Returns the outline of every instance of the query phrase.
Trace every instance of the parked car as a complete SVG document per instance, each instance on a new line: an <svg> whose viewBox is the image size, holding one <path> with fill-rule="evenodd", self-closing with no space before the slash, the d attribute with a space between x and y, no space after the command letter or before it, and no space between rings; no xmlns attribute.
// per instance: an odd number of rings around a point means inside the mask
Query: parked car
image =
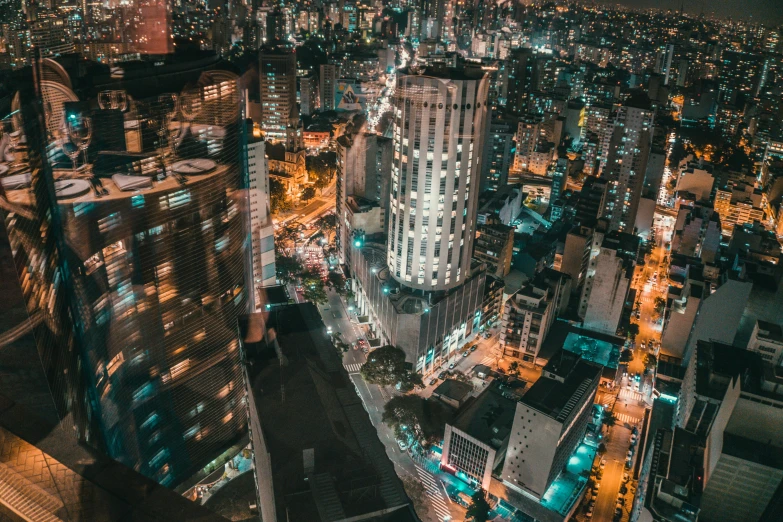
<svg viewBox="0 0 783 522"><path fill-rule="evenodd" d="M473 352L477 349L477 345L473 345L472 347L471 345L470 351Z"/></svg>
<svg viewBox="0 0 783 522"><path fill-rule="evenodd" d="M433 385L436 384L438 379L436 378L434 378L429 381L429 385Z"/></svg>
<svg viewBox="0 0 783 522"><path fill-rule="evenodd" d="M601 468L599 469L604 469L606 464L606 459L601 459L599 467Z"/></svg>
<svg viewBox="0 0 783 522"><path fill-rule="evenodd" d="M468 357L469 353L470 355L470 350L465 350L467 351L463 352L462 356L464 357Z"/></svg>
<svg viewBox="0 0 783 522"><path fill-rule="evenodd" d="M438 374L438 379L444 379L446 377L446 373L447 372L443 371Z"/></svg>
<svg viewBox="0 0 783 522"><path fill-rule="evenodd" d="M454 363L451 363L448 368L450 369L448 370L450 370L454 369L455 365Z"/></svg>

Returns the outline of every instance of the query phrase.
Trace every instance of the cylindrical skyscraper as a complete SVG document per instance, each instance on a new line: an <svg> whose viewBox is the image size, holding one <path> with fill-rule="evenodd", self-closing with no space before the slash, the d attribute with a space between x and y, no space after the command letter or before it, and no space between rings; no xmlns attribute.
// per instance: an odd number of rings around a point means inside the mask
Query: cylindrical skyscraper
<svg viewBox="0 0 783 522"><path fill-rule="evenodd" d="M407 287L428 291L446 290L462 284L468 275L476 224L475 220L480 178L480 156L483 145L483 132L489 82L480 68L451 69L440 67L419 71L407 70L401 71L394 100L394 118L393 133L394 145L387 254L387 261L391 273L396 280Z"/></svg>

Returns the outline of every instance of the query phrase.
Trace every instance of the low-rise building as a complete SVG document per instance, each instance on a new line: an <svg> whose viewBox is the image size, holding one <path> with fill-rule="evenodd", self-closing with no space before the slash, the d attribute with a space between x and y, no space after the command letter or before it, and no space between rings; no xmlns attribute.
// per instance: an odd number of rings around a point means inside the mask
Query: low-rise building
<svg viewBox="0 0 783 522"><path fill-rule="evenodd" d="M493 381L482 393L460 411L453 423L446 424L441 462L442 467L458 474L463 474L471 486L489 490L493 471L502 462L514 420L517 404L516 400L507 397L500 388L498 381Z"/></svg>
<svg viewBox="0 0 783 522"><path fill-rule="evenodd" d="M534 363L539 355L541 348L551 326L558 313L562 298L567 300L570 289L570 278L552 269L540 274L535 281L526 284L505 302L501 323L499 342L504 356L515 358ZM557 277L546 278L549 274Z"/></svg>
<svg viewBox="0 0 783 522"><path fill-rule="evenodd" d="M731 183L716 191L714 206L715 211L720 215L724 235L730 235L735 225L753 224L755 222L764 223L765 219L766 197L762 191L744 183Z"/></svg>
<svg viewBox="0 0 783 522"><path fill-rule="evenodd" d="M544 368L541 377L518 402L502 472L502 481L511 488L540 499L563 469L576 448L581 442L590 417L602 370L600 366L583 360L579 356L563 351L558 357L554 357Z"/></svg>
<svg viewBox="0 0 783 522"><path fill-rule="evenodd" d="M760 357L767 363L777 366L781 365L781 357L783 357L783 329L780 325L761 320L757 320L750 338L747 349L759 353Z"/></svg>

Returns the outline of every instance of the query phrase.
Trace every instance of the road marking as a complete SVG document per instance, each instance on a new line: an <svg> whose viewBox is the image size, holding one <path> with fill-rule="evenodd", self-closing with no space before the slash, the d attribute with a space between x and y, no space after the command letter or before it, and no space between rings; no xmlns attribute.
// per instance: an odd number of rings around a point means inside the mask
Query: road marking
<svg viewBox="0 0 783 522"><path fill-rule="evenodd" d="M494 360L494 358L489 356L487 356L482 360L480 364L486 365L489 366Z"/></svg>
<svg viewBox="0 0 783 522"><path fill-rule="evenodd" d="M356 363L352 364L344 364L345 369L350 373L359 373L361 369L362 365L361 363Z"/></svg>
<svg viewBox="0 0 783 522"><path fill-rule="evenodd" d="M633 417L629 415L621 413L616 413L615 416L619 421L625 423L629 424L634 425L639 423L641 419Z"/></svg>
<svg viewBox="0 0 783 522"><path fill-rule="evenodd" d="M643 395L639 392L625 388L620 391L619 397L625 399L630 399L640 401L644 399Z"/></svg>
<svg viewBox="0 0 783 522"><path fill-rule="evenodd" d="M430 502L435 513L442 519L449 518L451 514L446 503L441 495L441 492L433 475L414 463L416 470L425 489L425 492L430 499ZM446 498L450 501L450 500L446 494Z"/></svg>

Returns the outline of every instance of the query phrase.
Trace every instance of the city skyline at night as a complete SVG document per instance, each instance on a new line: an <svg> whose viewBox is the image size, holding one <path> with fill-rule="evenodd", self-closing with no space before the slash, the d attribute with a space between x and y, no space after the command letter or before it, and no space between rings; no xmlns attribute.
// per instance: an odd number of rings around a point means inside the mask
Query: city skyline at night
<svg viewBox="0 0 783 522"><path fill-rule="evenodd" d="M357 0L124 0L118 1L0 0L0 520L172 520L443 522L771 522L783 519L783 16L778 2L703 1Z"/></svg>

